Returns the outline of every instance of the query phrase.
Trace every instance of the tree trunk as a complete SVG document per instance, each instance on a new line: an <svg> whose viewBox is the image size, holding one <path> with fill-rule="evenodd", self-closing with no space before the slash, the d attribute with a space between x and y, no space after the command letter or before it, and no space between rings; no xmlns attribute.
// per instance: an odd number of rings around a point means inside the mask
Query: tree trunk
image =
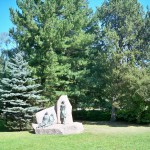
<svg viewBox="0 0 150 150"><path fill-rule="evenodd" d="M114 105L115 99L113 96L112 106L111 113L111 117L110 121L112 122L116 121L116 109Z"/></svg>

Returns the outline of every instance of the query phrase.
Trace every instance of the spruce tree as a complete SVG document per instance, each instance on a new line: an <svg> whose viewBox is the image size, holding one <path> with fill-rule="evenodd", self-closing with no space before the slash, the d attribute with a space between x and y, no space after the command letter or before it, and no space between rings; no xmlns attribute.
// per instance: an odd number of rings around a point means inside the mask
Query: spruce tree
<svg viewBox="0 0 150 150"><path fill-rule="evenodd" d="M18 130L23 130L28 128L29 122L30 124L33 118L33 113L41 109L37 106L37 102L40 101L40 97L39 93L40 91L36 89L41 85L35 83L35 79L31 78L31 73L29 69L28 63L24 60L23 55L24 54L20 52L16 54L15 55L15 56L7 62L7 66L5 72L7 72L7 76L1 80L0 89L0 103L2 107L3 116L6 121L6 124L9 129Z"/></svg>

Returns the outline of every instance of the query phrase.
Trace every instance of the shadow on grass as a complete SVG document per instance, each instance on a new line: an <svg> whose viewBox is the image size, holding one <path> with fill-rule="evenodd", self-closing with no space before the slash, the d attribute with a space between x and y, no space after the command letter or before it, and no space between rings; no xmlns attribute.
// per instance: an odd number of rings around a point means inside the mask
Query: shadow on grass
<svg viewBox="0 0 150 150"><path fill-rule="evenodd" d="M130 125L124 122L117 122L103 121L82 121L83 124L92 125L105 125L113 127L126 127Z"/></svg>
<svg viewBox="0 0 150 150"><path fill-rule="evenodd" d="M7 129L2 129L0 126L0 132L11 132L11 131Z"/></svg>
<svg viewBox="0 0 150 150"><path fill-rule="evenodd" d="M5 124L3 120L0 120L0 132L20 132L20 130L14 130L10 130L6 127L5 127L4 123ZM22 131L27 131L32 134L36 134L35 133L33 129L28 129L30 130L21 130Z"/></svg>
<svg viewBox="0 0 150 150"><path fill-rule="evenodd" d="M104 125L112 127L127 127L131 126L140 127L138 126L150 127L150 125L144 125L132 123L126 122L121 122L115 121L117 122L103 121L79 121L86 125Z"/></svg>
<svg viewBox="0 0 150 150"><path fill-rule="evenodd" d="M0 120L0 132L11 132L5 127L4 122L3 120L2 120Z"/></svg>
<svg viewBox="0 0 150 150"><path fill-rule="evenodd" d="M115 121L117 122L103 121L81 121L79 120L77 121L78 120L74 121L74 122L78 121L76 122L82 122L84 126L85 125L104 125L112 127L127 127L132 126L139 127L143 126L144 127L150 127L150 124L146 125L144 125L126 122L121 122ZM4 126L4 121L2 120L0 120L0 132L14 132L10 130ZM31 129L27 131L31 134L35 134L35 131L32 129Z"/></svg>
<svg viewBox="0 0 150 150"><path fill-rule="evenodd" d="M35 134L35 132L36 131L32 130L27 131L31 134Z"/></svg>

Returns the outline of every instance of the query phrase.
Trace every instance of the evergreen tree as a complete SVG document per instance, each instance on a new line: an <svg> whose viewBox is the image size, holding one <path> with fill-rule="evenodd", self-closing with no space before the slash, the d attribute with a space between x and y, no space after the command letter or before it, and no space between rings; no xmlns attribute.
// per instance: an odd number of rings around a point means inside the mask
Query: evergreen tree
<svg viewBox="0 0 150 150"><path fill-rule="evenodd" d="M72 98L70 99L76 99L80 93L81 85L79 86L80 80L85 71L84 70L87 63L87 56L88 52L87 48L93 41L94 35L89 32L92 28L92 12L88 8L88 3L84 0L43 0L17 0L17 4L21 11L17 10L10 9L11 17L12 22L16 25L16 29L11 29L10 32L11 36L19 43L19 47L27 54L30 61L31 66L35 67L37 76L38 76L43 87L45 92L44 94L51 98L51 94L56 95L60 95L60 93L68 93ZM52 58L54 60L49 60Z"/></svg>
<svg viewBox="0 0 150 150"><path fill-rule="evenodd" d="M7 71L7 77L3 78L2 77L0 88L0 103L2 107L2 110L4 118L6 119L7 125L10 129L20 130L27 129L29 124L33 118L33 113L39 110L40 109L37 105L38 103L36 102L40 102L40 97L39 92L41 91L36 91L40 84L36 84L33 78L31 78L31 73L29 69L28 63L24 60L23 55L23 53L19 52L21 53L18 53L11 59L7 62L7 67L5 71L6 73Z"/></svg>

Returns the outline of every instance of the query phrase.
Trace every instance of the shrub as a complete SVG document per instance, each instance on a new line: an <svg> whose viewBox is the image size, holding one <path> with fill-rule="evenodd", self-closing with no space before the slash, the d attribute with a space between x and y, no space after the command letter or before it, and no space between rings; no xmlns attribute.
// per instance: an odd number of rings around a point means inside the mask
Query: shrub
<svg viewBox="0 0 150 150"><path fill-rule="evenodd" d="M117 111L117 120L120 121L124 121L136 123L145 124L149 124L150 122L150 111L149 110L145 111L143 111L140 115L140 116L133 111L122 110L118 110L120 111Z"/></svg>
<svg viewBox="0 0 150 150"><path fill-rule="evenodd" d="M0 118L0 132L8 130L7 129L7 127L6 129L4 120L1 120Z"/></svg>
<svg viewBox="0 0 150 150"><path fill-rule="evenodd" d="M74 120L79 120L94 121L108 121L110 118L110 112L106 111L96 110L76 110L78 111L73 111L73 116Z"/></svg>

